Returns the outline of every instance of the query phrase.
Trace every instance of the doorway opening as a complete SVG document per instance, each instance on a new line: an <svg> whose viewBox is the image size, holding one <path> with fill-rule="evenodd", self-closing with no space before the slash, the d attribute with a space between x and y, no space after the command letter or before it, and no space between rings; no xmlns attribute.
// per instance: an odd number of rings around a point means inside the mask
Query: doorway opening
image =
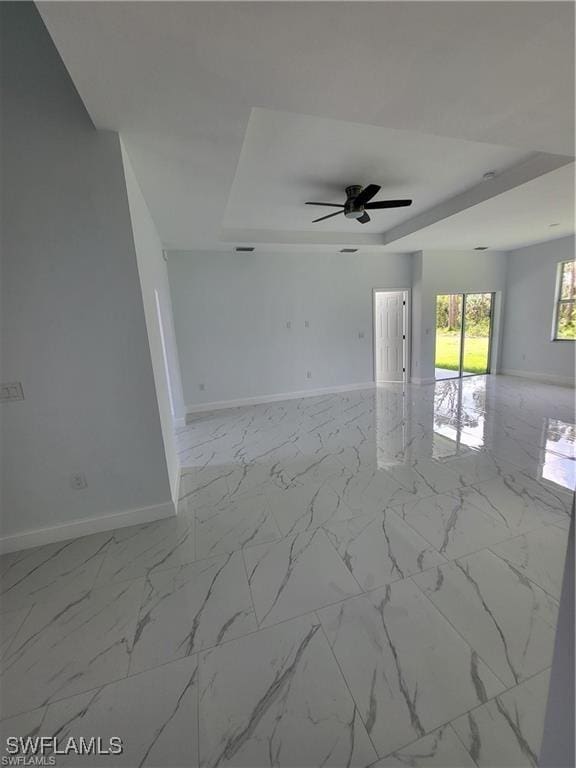
<svg viewBox="0 0 576 768"><path fill-rule="evenodd" d="M440 380L468 376L486 374L490 372L490 366L494 293L460 293L436 295L436 335L435 358L435 379Z"/></svg>
<svg viewBox="0 0 576 768"><path fill-rule="evenodd" d="M374 377L376 383L403 382L407 380L407 364L408 356L407 352L408 328L408 291L394 290L374 289L373 296L374 318Z"/></svg>

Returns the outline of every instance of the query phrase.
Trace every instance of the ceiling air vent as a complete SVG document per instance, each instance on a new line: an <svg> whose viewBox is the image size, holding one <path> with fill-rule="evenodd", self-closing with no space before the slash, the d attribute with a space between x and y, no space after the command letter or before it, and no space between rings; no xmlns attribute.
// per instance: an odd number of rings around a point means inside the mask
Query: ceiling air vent
<svg viewBox="0 0 576 768"><path fill-rule="evenodd" d="M486 246L478 246L480 247L475 247L474 250L481 251L487 250L489 248Z"/></svg>
<svg viewBox="0 0 576 768"><path fill-rule="evenodd" d="M236 253L237 252L252 252L256 249L255 248L250 246L239 246L235 248Z"/></svg>
<svg viewBox="0 0 576 768"><path fill-rule="evenodd" d="M359 250L355 248L344 248L340 250L340 253L355 253Z"/></svg>

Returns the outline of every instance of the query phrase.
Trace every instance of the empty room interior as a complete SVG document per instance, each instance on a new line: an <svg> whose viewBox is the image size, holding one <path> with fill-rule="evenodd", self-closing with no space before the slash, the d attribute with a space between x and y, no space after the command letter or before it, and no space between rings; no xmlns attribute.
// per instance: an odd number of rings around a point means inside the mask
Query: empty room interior
<svg viewBox="0 0 576 768"><path fill-rule="evenodd" d="M0 2L1 130L0 753L3 765L341 768L561 768L574 766L574 564L576 269L574 245L574 4L570 2Z"/></svg>

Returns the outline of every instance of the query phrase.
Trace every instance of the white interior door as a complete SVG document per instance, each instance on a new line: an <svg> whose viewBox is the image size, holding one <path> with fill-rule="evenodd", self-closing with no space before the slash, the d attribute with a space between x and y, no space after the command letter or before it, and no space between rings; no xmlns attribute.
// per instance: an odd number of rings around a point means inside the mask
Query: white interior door
<svg viewBox="0 0 576 768"><path fill-rule="evenodd" d="M376 379L377 383L384 382L404 381L405 376L405 297L404 292L384 292L380 291L375 293L376 365Z"/></svg>

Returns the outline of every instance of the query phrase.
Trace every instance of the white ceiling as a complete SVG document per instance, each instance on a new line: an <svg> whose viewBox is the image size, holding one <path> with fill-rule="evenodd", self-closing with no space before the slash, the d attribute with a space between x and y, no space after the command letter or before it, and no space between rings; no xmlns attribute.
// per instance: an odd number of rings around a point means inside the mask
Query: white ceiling
<svg viewBox="0 0 576 768"><path fill-rule="evenodd" d="M230 248L225 241L260 234L259 241L295 243L300 247L340 241L386 242L386 231L423 209L460 194L490 168L504 170L536 152L572 156L574 139L574 6L570 3L399 2L355 3L169 3L106 3L46 2L38 7L96 126L121 131L164 244L170 248ZM414 208L374 214L374 225L335 221L310 226L315 209L300 205L307 199L338 200L343 183L382 183L381 197L413 196ZM526 193L523 204L535 208L506 240L546 239L551 230L536 227L538 202ZM451 221L465 214L458 213L428 227L451 248ZM550 219L559 220L566 206L566 188L558 188L551 196ZM498 216L505 221L507 205L516 205L510 191L499 194ZM493 214L482 219L483 201L470 227L496 226ZM411 233L394 242L395 250L406 250ZM501 249L499 229L493 229L490 246ZM559 159L550 157L549 168L557 167Z"/></svg>
<svg viewBox="0 0 576 768"><path fill-rule="evenodd" d="M498 250L509 250L531 244L570 235L574 232L575 186L574 165L570 164L517 187L503 194L491 198L430 226L419 230L387 245L385 250L412 252L427 249L444 249L465 250L483 246Z"/></svg>
<svg viewBox="0 0 576 768"><path fill-rule="evenodd" d="M324 232L348 232L379 233L480 182L485 171L495 168L502 171L526 159L530 154L523 150L420 133L255 108L251 115L223 220L224 229L283 230L289 221L295 231L311 232L319 236ZM305 206L305 200L344 203L345 187L351 184L367 185L372 182L382 185L382 191L373 199L412 198L414 204L408 208L371 212L372 221L364 226L340 216L315 225L312 219L334 212L325 208Z"/></svg>

